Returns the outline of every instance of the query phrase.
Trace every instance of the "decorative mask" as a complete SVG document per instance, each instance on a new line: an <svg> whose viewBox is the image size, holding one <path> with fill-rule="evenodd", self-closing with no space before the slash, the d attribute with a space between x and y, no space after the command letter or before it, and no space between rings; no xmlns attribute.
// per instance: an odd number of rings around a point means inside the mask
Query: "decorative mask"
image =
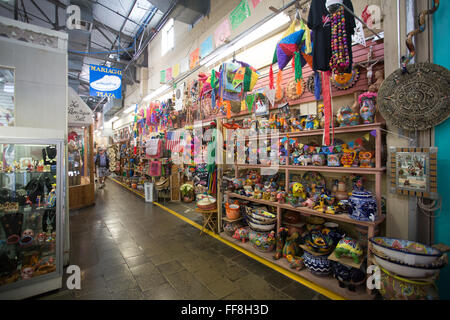
<svg viewBox="0 0 450 320"><path fill-rule="evenodd" d="M22 279L28 279L32 278L34 271L33 267L24 267L21 272L21 275Z"/></svg>

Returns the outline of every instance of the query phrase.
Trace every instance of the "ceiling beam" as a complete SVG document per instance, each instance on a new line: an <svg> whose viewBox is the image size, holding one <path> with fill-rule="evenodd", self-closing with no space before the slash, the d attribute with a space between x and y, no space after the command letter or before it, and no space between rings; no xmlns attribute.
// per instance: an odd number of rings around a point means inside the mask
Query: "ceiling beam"
<svg viewBox="0 0 450 320"><path fill-rule="evenodd" d="M100 55L90 54L80 53L71 51L70 53L69 51L69 55L75 55L80 56L87 57L99 60L110 61L108 62L124 65L128 64L128 61L119 61L108 58L102 57Z"/></svg>
<svg viewBox="0 0 450 320"><path fill-rule="evenodd" d="M56 26L53 22L47 15L39 6L34 0L30 0L30 1L38 10L47 20L50 24L54 25L55 28Z"/></svg>
<svg viewBox="0 0 450 320"><path fill-rule="evenodd" d="M117 36L119 33L118 31L111 27L106 25L103 23L95 19L93 21L94 26L101 27L106 30L112 33ZM124 41L130 42L134 39L133 38L127 35L122 34L121 37Z"/></svg>

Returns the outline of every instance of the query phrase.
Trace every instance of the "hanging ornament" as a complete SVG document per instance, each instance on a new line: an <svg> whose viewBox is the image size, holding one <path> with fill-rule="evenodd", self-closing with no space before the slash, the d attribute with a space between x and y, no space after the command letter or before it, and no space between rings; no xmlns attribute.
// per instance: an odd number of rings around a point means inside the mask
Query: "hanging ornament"
<svg viewBox="0 0 450 320"><path fill-rule="evenodd" d="M343 73L350 65L350 61L348 49L348 42L346 29L346 25L344 12L344 8L341 6L338 10L333 13L331 17L331 45L332 53L330 61L330 66L331 70L335 73Z"/></svg>

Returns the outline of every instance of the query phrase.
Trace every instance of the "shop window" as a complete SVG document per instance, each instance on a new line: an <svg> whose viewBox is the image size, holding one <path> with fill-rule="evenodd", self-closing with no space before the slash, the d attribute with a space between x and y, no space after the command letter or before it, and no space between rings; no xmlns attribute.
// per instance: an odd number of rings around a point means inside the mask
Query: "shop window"
<svg viewBox="0 0 450 320"><path fill-rule="evenodd" d="M174 20L170 19L165 25L162 30L162 56L163 56L170 50L174 48Z"/></svg>
<svg viewBox="0 0 450 320"><path fill-rule="evenodd" d="M14 69L12 68L4 67L0 66L0 126L14 126L15 104L15 92Z"/></svg>

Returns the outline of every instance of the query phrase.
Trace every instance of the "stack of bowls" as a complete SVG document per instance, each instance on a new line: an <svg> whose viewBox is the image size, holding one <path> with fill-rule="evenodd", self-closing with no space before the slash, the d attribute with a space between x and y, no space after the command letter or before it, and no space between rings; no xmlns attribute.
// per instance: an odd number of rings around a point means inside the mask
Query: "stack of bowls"
<svg viewBox="0 0 450 320"><path fill-rule="evenodd" d="M252 210L248 210L246 215L246 219L248 224L252 230L259 232L269 232L275 229L277 221L276 215L262 209L256 209Z"/></svg>
<svg viewBox="0 0 450 320"><path fill-rule="evenodd" d="M305 244L301 247L304 249L304 253L303 257L305 266L312 274L320 276L325 276L331 274L332 270L332 261L328 259L329 254L331 253L334 248L334 243L332 239L327 235L323 234L319 231L313 230L306 234L303 240Z"/></svg>
<svg viewBox="0 0 450 320"><path fill-rule="evenodd" d="M446 265L446 261L443 257L443 254L438 249L413 241L399 239L382 237L374 237L369 239L372 245L372 251L376 264L380 266L382 271L381 275L382 277L380 292L385 299L428 299L436 295L429 293L434 284L434 280L437 276L440 269ZM399 289L402 287L409 288L412 292ZM398 286L399 281L402 285Z"/></svg>

